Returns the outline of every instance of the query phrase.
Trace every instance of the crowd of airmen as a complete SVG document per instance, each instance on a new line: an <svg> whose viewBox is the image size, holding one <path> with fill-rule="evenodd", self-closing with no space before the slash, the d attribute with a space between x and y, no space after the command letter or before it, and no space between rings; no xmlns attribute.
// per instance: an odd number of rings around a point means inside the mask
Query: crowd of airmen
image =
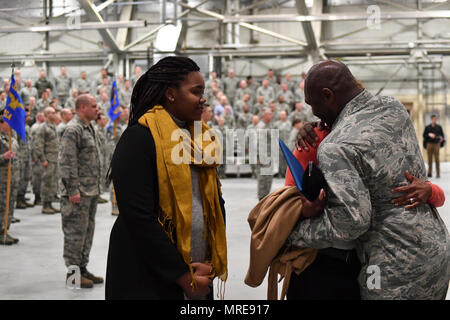
<svg viewBox="0 0 450 320"><path fill-rule="evenodd" d="M305 103L304 90L304 80L305 76L304 72L298 80L294 80L289 72L284 75L276 75L270 68L265 76L258 84L252 76L248 76L244 79L238 79L234 74L234 70L229 70L226 77L219 79L216 72L212 71L209 78L205 84L205 96L207 103L202 119L225 137L227 130L242 129L248 134L253 129L257 131L261 129L277 129L280 137L292 151L296 144L298 131L305 121L314 121L319 120L313 114L310 106ZM258 160L259 165L251 165L253 177L257 179L258 185L257 196L259 200L265 197L271 190L273 175L269 174L261 174L261 169L273 164L263 165ZM278 172L278 177L285 177L286 163L280 151L279 167L274 170ZM219 166L219 174L221 178L225 178L226 163ZM224 138L224 154L226 154L226 139ZM270 152L270 148L266 151Z"/></svg>
<svg viewBox="0 0 450 320"><path fill-rule="evenodd" d="M75 101L80 94L91 94L96 98L99 111L97 119L93 125L97 139L101 168L102 181L100 185L102 193L109 190L112 204L112 214L117 215L118 211L113 192L105 179L112 154L121 134L127 126L132 88L131 83L135 83L140 75L140 68L136 67L136 74L128 81L119 76L117 83L120 105L121 116L114 121L109 130L107 130L112 81L106 69L102 69L99 77L94 80L88 80L85 72L81 72L80 79L74 81L66 74L66 68L62 65L60 75L50 81L47 77L45 71L41 70L37 81L33 83L30 78L22 82L20 69L15 71L15 88L21 97L26 113L26 143L13 130L11 142L11 151L9 151L9 127L0 119L0 174L1 178L0 191L0 230L2 236L4 231L4 219L6 208L6 180L9 160L13 161L10 177L10 196L8 216L8 229L11 223L21 222L18 218L14 217L14 208L21 209L42 205L42 214L54 214L60 211L53 206L53 202L60 202L59 187L58 155L61 139L68 124L76 114L75 107ZM9 79L3 79L3 86L0 91L0 114L6 106L6 95L9 90ZM30 202L25 196L30 183L34 196L34 201ZM8 238L1 243L5 244L16 244L18 240L8 234ZM98 203L104 203L109 201L100 197Z"/></svg>
<svg viewBox="0 0 450 320"><path fill-rule="evenodd" d="M137 65L130 80L119 76L116 80L118 91L121 115L107 131L108 113L112 91L112 79L106 69L102 69L99 76L90 80L84 70L78 79L73 79L67 75L66 68L62 65L59 75L51 79L47 78L46 72L41 69L38 79L34 82L30 79L22 80L20 70L15 71L16 90L20 95L26 111L26 143L13 132L11 152L14 156L12 167L8 227L10 223L21 222L14 215L14 208L23 209L42 204L42 214L54 214L60 211L51 203L60 201L58 194L58 152L61 139L65 129L75 114L75 102L78 95L88 93L96 98L100 112L94 126L100 152L101 173L102 179L101 192L110 192L113 216L118 214L114 193L111 187L105 180L111 157L117 142L127 125L132 88L143 71ZM304 98L304 73L296 82L289 73L282 75L275 75L273 70L269 69L266 76L258 83L250 76L240 80L235 76L233 70L229 70L227 76L220 79L213 70L210 74L209 79L205 81L205 97L207 102L202 117L205 122L224 136L227 129L278 129L280 138L293 150L295 145L298 130L304 121L316 120ZM260 174L260 166L252 165L252 176L258 180L258 199L261 199L270 192L273 176ZM5 155L0 160L0 174L6 173L8 160L8 137L7 130L0 130L0 155ZM0 90L0 111L4 110L9 86L9 79L3 79L3 86ZM6 187L2 182L0 189L0 208L4 208L6 200ZM279 176L283 176L287 165L281 156L278 170ZM35 200L31 202L25 196L30 182ZM221 178L225 178L225 164L218 167ZM17 243L18 239L11 237L10 242ZM100 197L99 203L109 202ZM3 221L1 221L0 230L3 234ZM226 144L224 139L224 155L226 152Z"/></svg>

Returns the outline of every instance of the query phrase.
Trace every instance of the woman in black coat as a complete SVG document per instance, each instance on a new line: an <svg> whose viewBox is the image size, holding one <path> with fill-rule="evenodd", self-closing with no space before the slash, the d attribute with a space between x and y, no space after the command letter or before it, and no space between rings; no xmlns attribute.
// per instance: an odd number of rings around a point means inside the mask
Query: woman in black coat
<svg viewBox="0 0 450 320"><path fill-rule="evenodd" d="M167 229L161 221L160 198L158 176L158 160L155 133L138 120L156 104L160 104L175 119L182 121L199 120L205 101L203 97L204 83L197 65L191 59L178 57L168 57L161 60L138 80L132 94L129 126L122 135L117 145L112 159L110 176L113 182L120 213L111 232L108 256L106 283L106 299L160 299L211 298L211 288L215 270L212 263L204 261L188 263L177 246L177 230ZM220 203L221 218L224 222L224 203L219 190L218 195ZM206 249L212 251L210 244ZM226 247L226 243L219 244Z"/></svg>

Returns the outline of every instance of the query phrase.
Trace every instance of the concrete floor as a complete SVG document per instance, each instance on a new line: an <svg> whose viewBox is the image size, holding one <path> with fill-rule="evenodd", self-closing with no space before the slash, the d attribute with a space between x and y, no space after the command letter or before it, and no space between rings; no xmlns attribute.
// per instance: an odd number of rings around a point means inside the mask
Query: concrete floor
<svg viewBox="0 0 450 320"><path fill-rule="evenodd" d="M70 300L87 300L104 299L104 285L98 285L91 289L69 289L65 287L65 278L66 270L62 256L63 248L63 238L60 215L41 215L41 206L22 210L16 210L14 215L22 221L11 226L10 234L20 239L18 244L11 246L0 246L0 299L47 299ZM243 281L247 271L249 259L249 247L250 231L247 221L248 212L257 204L256 193L256 181L249 178L229 178L222 181L227 213L227 228L229 268L229 278L226 284L225 299L266 299L266 282L257 288L248 287ZM105 276L106 264L109 236L115 217L110 215L110 203L98 205L94 242L90 257L89 270L97 275ZM446 205L438 210L449 229L450 225L450 163L443 163L442 168L441 179L431 179L443 188L447 198ZM272 190L282 186L284 181L280 179L274 179ZM104 194L105 199L109 196Z"/></svg>

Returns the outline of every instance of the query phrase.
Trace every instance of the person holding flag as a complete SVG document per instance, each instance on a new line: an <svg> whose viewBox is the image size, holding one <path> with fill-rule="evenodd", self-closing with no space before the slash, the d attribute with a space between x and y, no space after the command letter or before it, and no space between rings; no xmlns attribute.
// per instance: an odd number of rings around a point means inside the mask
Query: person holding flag
<svg viewBox="0 0 450 320"><path fill-rule="evenodd" d="M17 196L19 177L19 163L16 158L18 147L18 143L15 135L13 135L12 129L16 131L19 136L26 142L25 122L26 112L19 94L17 92L13 68L10 87L8 94L5 108L0 115L0 232L0 245L9 245L17 243L19 240L8 235L7 231L10 225L8 218L12 218L14 207L14 202Z"/></svg>
<svg viewBox="0 0 450 320"><path fill-rule="evenodd" d="M109 109L108 114L110 121L106 129L110 147L110 155L112 156L113 152L122 132L121 128L117 124L120 119L120 115L122 114L122 109L120 106L116 80L114 80L112 86L111 98L110 102L111 104ZM112 186L110 194L110 197L112 205L112 215L118 215L119 212L115 195L114 189ZM111 131L111 126L113 127Z"/></svg>
<svg viewBox="0 0 450 320"><path fill-rule="evenodd" d="M111 98L110 103L110 107L108 111L108 115L110 119L110 121L108 125L107 130L108 131L110 130L111 126L114 122L121 114L120 108L119 97L117 87L116 80L114 80L112 86Z"/></svg>

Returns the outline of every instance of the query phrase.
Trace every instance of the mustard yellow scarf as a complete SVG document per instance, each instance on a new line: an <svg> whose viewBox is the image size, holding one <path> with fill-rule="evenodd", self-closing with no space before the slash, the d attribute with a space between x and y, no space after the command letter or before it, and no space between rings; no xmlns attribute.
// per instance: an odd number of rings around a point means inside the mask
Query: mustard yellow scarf
<svg viewBox="0 0 450 320"><path fill-rule="evenodd" d="M177 249L182 255L184 260L189 266L192 275L191 258L192 204L192 189L190 163L199 167L199 181L204 214L204 231L203 236L209 244L211 262L216 276L225 282L227 278L227 247L224 221L219 200L220 184L216 170L222 153L219 138L211 142L210 128L202 122L201 130L194 130L194 123L189 124L188 130L179 129L169 113L162 106L156 105L139 119L140 124L149 128L155 141L159 192L160 222L173 243L172 232L175 227ZM209 157L202 156L205 152L213 156ZM221 150L217 153L213 150ZM195 281L191 284L195 287Z"/></svg>

